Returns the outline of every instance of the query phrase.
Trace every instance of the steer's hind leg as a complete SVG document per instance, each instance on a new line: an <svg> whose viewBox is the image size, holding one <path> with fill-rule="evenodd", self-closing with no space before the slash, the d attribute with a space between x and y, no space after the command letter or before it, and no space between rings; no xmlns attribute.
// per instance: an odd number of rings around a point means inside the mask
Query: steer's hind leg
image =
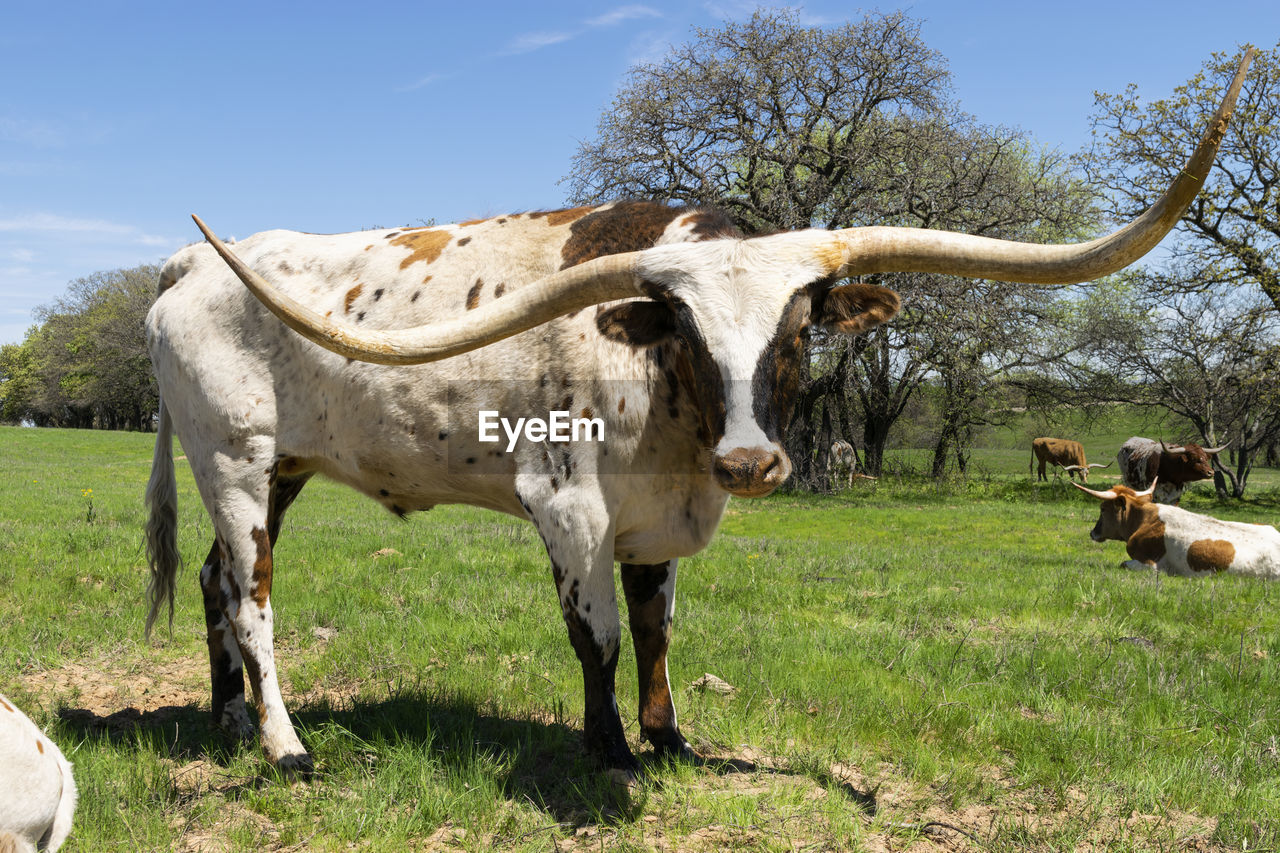
<svg viewBox="0 0 1280 853"><path fill-rule="evenodd" d="M228 607L231 597L230 576L224 574L224 560L220 543L216 539L200 571L200 581L204 605L211 676L213 718L222 730L240 739L247 739L253 735L254 727L248 715L245 702L242 658L228 614Z"/></svg>
<svg viewBox="0 0 1280 853"><path fill-rule="evenodd" d="M220 569L219 603L228 623L254 695L263 750L270 761L286 772L309 773L313 761L302 747L285 708L279 684L273 645L273 613L270 601L273 569L270 529L273 485L263 464L248 457L242 460L222 460L215 493L203 495L212 512L220 549L218 565ZM271 458L269 453L259 453L256 458Z"/></svg>
<svg viewBox="0 0 1280 853"><path fill-rule="evenodd" d="M657 755L693 759L697 757L679 730L668 680L667 653L671 637L677 560L653 565L621 564L621 581L628 605L629 621L636 656L639 685L639 719L642 737L651 742Z"/></svg>
<svg viewBox="0 0 1280 853"><path fill-rule="evenodd" d="M244 692L243 662L228 608L232 595L231 575L223 573L226 561L221 543L216 539L199 573L205 612L211 676L213 718L223 730L240 739L249 739L255 729L247 711ZM283 515L311 475L275 478L271 480L267 525L271 547L276 543Z"/></svg>

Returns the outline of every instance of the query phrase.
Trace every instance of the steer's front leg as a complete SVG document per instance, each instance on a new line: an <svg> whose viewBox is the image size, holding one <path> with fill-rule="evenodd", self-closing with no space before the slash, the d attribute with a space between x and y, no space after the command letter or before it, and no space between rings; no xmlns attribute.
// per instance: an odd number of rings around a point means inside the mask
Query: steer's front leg
<svg viewBox="0 0 1280 853"><path fill-rule="evenodd" d="M552 566L564 618L571 643L582 666L584 685L584 740L587 750L597 756L607 767L633 774L640 768L626 741L615 697L615 677L621 630L612 573L613 565L611 555L589 567L560 563L553 557Z"/></svg>
<svg viewBox="0 0 1280 853"><path fill-rule="evenodd" d="M692 759L697 757L679 730L668 680L667 653L671 637L677 560L651 565L621 564L621 578L628 605L629 621L637 662L639 689L639 718L642 737L652 742L656 755Z"/></svg>
<svg viewBox="0 0 1280 853"><path fill-rule="evenodd" d="M550 500L534 505L521 500L545 543L550 559L560 605L572 646L582 666L584 685L584 740L586 748L608 768L634 775L640 768L626 741L615 698L615 678L621 629L613 576L613 533L611 520L590 502L591 494L583 490L582 500L571 500L561 491Z"/></svg>

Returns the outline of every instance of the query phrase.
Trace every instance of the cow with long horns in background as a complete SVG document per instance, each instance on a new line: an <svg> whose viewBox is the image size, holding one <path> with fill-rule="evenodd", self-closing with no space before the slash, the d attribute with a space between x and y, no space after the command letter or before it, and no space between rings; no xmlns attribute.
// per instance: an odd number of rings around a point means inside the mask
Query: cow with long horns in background
<svg viewBox="0 0 1280 853"><path fill-rule="evenodd" d="M284 771L307 772L313 763L292 726L282 697L273 648L272 553L287 508L315 473L346 483L400 515L450 502L486 507L531 521L546 545L561 612L583 672L585 745L609 768L631 775L640 767L628 744L613 693L621 633L613 566L618 561L638 670L640 735L661 755L694 757L678 726L667 673L678 559L706 547L730 498L767 496L790 475L782 441L797 390L808 329L855 335L893 317L899 298L885 287L842 279L903 270L1027 283L1074 283L1105 276L1139 259L1171 229L1204 182L1244 75L1247 58L1188 164L1153 208L1116 233L1077 245L1035 245L922 229L881 227L802 231L745 238L716 212L627 203L492 218L446 226L324 235L270 230L227 247L200 223L209 243L182 249L166 263L146 328L163 404L149 489L150 627L167 601L172 621L176 547L176 488L170 436L179 436L216 534L201 571L216 718L233 733L251 733L242 673L249 673L264 753ZM496 445L483 439L486 412L516 419L559 411L603 425L601 440L555 443L544 428Z"/></svg>
<svg viewBox="0 0 1280 853"><path fill-rule="evenodd" d="M1213 458L1230 444L1206 449L1197 444L1173 445L1140 437L1132 437L1123 443L1117 454L1122 483L1132 489L1145 490L1158 483L1152 499L1157 503L1177 505L1189 483L1214 478Z"/></svg>
<svg viewBox="0 0 1280 853"><path fill-rule="evenodd" d="M1032 461L1030 467L1034 467L1038 461L1037 481L1047 481L1046 464L1053 464L1068 474L1068 480L1079 475L1081 482L1088 482L1088 471L1093 468L1107 468L1112 464L1087 463L1083 446L1079 441L1040 436L1032 441ZM1055 477L1059 477L1061 472L1055 471Z"/></svg>

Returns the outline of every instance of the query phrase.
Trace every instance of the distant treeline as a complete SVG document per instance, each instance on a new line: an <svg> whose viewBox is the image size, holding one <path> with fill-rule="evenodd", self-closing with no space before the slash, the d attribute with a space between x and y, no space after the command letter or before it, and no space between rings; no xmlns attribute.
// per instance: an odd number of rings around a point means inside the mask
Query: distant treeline
<svg viewBox="0 0 1280 853"><path fill-rule="evenodd" d="M52 427L151 430L158 406L158 396L145 340L144 318L154 298L160 265L147 264L136 267L97 273L72 281L64 297L37 311L38 324L29 329L23 343L0 346L0 422Z"/></svg>

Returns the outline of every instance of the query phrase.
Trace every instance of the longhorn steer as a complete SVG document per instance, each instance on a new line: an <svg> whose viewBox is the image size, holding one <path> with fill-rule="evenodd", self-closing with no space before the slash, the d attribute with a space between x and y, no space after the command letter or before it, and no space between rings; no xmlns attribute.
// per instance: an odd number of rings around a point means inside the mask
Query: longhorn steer
<svg viewBox="0 0 1280 853"><path fill-rule="evenodd" d="M56 851L70 833L77 796L77 792L70 765L56 745L20 710L0 693L0 850L14 850L24 853L37 850Z"/></svg>
<svg viewBox="0 0 1280 853"><path fill-rule="evenodd" d="M1111 462L1104 465L1096 463L1087 463L1083 447L1080 442L1073 440L1045 437L1033 439L1032 446L1033 455L1032 466L1038 461L1037 481L1044 481L1048 479L1046 475L1046 464L1051 463L1060 467L1068 473L1069 479L1079 474L1081 482L1087 482L1089 469L1110 467ZM1060 475L1055 471L1055 477Z"/></svg>
<svg viewBox="0 0 1280 853"><path fill-rule="evenodd" d="M894 316L897 295L873 284L836 284L842 278L889 271L916 271L1037 283L1088 281L1123 267L1147 252L1176 222L1206 176L1245 68L1244 64L1187 167L1153 209L1122 231L1086 244L1043 247L922 229L880 227L787 233L744 239L718 214L638 203L499 217L456 225L323 236L281 231L262 232L227 249L205 228L210 244L187 247L167 262L146 327L163 403L149 492L152 624L167 599L172 620L176 509L171 433L176 430L217 533L200 574L205 600L215 717L241 735L250 732L241 667L251 676L265 755L285 770L307 771L312 763L288 719L274 662L271 606L272 552L283 516L309 477L318 472L352 486L400 514L444 503L475 504L531 520L546 545L565 623L584 675L586 744L610 767L632 773L638 766L625 738L613 692L621 631L612 567L618 560L638 666L640 734L661 754L692 755L677 725L666 669L678 558L700 551L712 537L730 495L767 496L791 470L782 446L810 326L854 335ZM604 420L604 441L559 445L522 440L510 452L478 440L476 420L480 410L521 416L555 409Z"/></svg>
<svg viewBox="0 0 1280 853"><path fill-rule="evenodd" d="M1159 482L1152 499L1158 503L1177 505L1189 482L1213 478L1212 458L1228 446L1205 448L1195 444L1169 446L1163 443L1140 437L1132 437L1123 443L1116 456L1123 484L1135 490L1145 490Z"/></svg>
<svg viewBox="0 0 1280 853"><path fill-rule="evenodd" d="M1195 576L1219 572L1256 576L1269 579L1280 579L1280 531L1269 525L1224 521L1171 506L1156 503L1153 499L1154 486L1139 492L1122 485L1107 491L1094 491L1073 483L1076 487L1102 501L1099 519L1089 536L1095 541L1117 540L1125 542L1130 559L1121 564L1124 568L1138 569L1154 567L1170 575Z"/></svg>
<svg viewBox="0 0 1280 853"><path fill-rule="evenodd" d="M827 461L828 475L832 480L833 484L837 478L844 474L846 486L850 488L855 475L856 463L856 455L852 446L846 441L842 439L836 439L830 447Z"/></svg>

